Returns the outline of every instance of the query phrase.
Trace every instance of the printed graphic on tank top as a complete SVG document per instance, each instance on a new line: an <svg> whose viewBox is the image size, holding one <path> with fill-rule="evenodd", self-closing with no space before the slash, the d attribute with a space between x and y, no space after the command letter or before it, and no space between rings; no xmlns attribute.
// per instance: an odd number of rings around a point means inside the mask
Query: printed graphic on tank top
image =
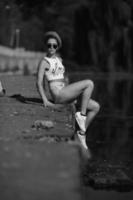
<svg viewBox="0 0 133 200"><path fill-rule="evenodd" d="M45 69L45 74L48 81L56 80L60 79L64 79L64 75L65 69L62 63L58 57L52 58L44 57L44 61L45 60L49 63L50 67Z"/></svg>

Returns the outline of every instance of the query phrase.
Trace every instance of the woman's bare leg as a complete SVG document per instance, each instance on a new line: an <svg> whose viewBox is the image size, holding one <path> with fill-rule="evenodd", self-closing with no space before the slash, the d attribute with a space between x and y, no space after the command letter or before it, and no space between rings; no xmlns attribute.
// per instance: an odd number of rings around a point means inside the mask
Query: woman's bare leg
<svg viewBox="0 0 133 200"><path fill-rule="evenodd" d="M90 80L85 80L81 81L78 82L74 83L73 83L65 87L60 91L57 102L60 103L65 103L70 102L76 99L77 99L77 97L81 94L82 94L81 111L82 114L85 115L86 115L87 110L88 108L88 104L93 90L94 86L93 82Z"/></svg>
<svg viewBox="0 0 133 200"><path fill-rule="evenodd" d="M90 80L83 80L69 85L65 87L61 90L59 94L56 102L59 103L67 103L75 100L81 94L82 94L81 107L81 111L76 113L75 116L79 126L81 130L85 133L86 130L88 126L95 116L99 109L98 105L95 101L91 100L90 101L91 96L94 86L93 82ZM90 110L90 112L86 112L89 110ZM87 113L87 118L86 116Z"/></svg>
<svg viewBox="0 0 133 200"><path fill-rule="evenodd" d="M88 105L87 109L88 109L86 121L86 130L96 115L99 111L100 109L100 105L95 101L91 99L90 99L88 103Z"/></svg>
<svg viewBox="0 0 133 200"><path fill-rule="evenodd" d="M92 81L91 80L88 84L88 85L87 89L86 87L83 93L82 94L81 109L81 114L86 116L89 102L91 97L92 92L94 88L94 85Z"/></svg>
<svg viewBox="0 0 133 200"><path fill-rule="evenodd" d="M99 110L99 104L94 101L95 100L90 99L94 86L93 82L90 80L83 80L85 81L80 81L76 83L71 84L67 86L60 91L58 99L58 103L66 103L75 100L81 93L82 95L81 110L81 114L84 115L88 114L87 115L87 117L85 117L85 119L83 119L84 122L82 123L85 125L81 126L81 130L83 130L83 136L80 132L78 133L77 134L79 139L81 143L81 144L85 150L89 150L88 149L86 142L86 136L84 131L85 131L95 116ZM84 116L82 116L83 118L84 118ZM79 124L81 125L80 122ZM80 120L82 121L82 119Z"/></svg>

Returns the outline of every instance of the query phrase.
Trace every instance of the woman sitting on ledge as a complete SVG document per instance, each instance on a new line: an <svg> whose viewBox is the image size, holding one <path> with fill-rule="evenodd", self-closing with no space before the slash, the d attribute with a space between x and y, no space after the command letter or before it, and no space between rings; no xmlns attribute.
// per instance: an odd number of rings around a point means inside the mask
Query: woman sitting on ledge
<svg viewBox="0 0 133 200"><path fill-rule="evenodd" d="M47 52L43 59L41 61L38 68L37 79L37 84L39 92L43 101L44 107L54 107L56 103L57 104L65 104L70 103L77 99L82 94L81 108L80 112L75 112L75 117L81 131L80 130L77 134L81 143L83 147L87 150L88 148L86 144L86 133L87 128L98 112L100 107L98 103L95 101L91 99L91 95L94 88L94 83L90 80L84 80L80 81L70 84L66 85L64 75L65 69L59 56L57 56L57 51L61 48L62 44L61 38L60 37L56 32L50 31L45 34L45 39L44 41L47 48ZM47 79L52 97L54 103L50 102L47 97L46 94L43 83L44 77Z"/></svg>

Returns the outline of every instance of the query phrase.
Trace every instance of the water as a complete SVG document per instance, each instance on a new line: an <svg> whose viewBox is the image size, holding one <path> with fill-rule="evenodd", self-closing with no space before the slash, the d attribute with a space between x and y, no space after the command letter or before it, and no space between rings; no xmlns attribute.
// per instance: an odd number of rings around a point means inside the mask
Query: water
<svg viewBox="0 0 133 200"><path fill-rule="evenodd" d="M133 80L127 79L129 80L121 79L113 79L108 80L97 80L95 84L96 85L95 90L94 98L100 102L101 108L100 112L96 119L89 129L89 133L88 134L91 140L91 143L98 141L101 146L100 148L95 148L95 153L98 157L101 156L105 159L109 160L118 161L118 160L123 161L127 161L132 160L133 146L133 122L132 124L133 118L133 103L132 99L133 95L132 90L133 92ZM100 154L102 150L102 155Z"/></svg>
<svg viewBox="0 0 133 200"><path fill-rule="evenodd" d="M83 73L81 74L76 74L71 76L71 82L84 79L89 78L93 80L95 84L95 88L93 93L92 98L99 102L101 106L101 110L87 131L87 143L91 151L93 156L91 161L89 161L83 170L83 199L87 200L88 199L92 200L103 199L113 200L117 199L124 200L128 200L133 199L133 187L128 180L131 181L133 180L133 119L133 78L130 74L97 75ZM90 177L91 177L93 181L100 177L100 181L95 186L95 183L91 184ZM114 177L120 179L120 183L115 185L113 181L114 181ZM103 185L104 178L109 180ZM110 178L113 183L111 186L110 182Z"/></svg>

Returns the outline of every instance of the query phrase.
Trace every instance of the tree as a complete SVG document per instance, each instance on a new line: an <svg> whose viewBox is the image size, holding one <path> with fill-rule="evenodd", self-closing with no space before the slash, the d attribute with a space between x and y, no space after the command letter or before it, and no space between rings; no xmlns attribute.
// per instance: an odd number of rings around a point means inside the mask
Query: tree
<svg viewBox="0 0 133 200"><path fill-rule="evenodd" d="M15 38L15 32L19 27L19 26L21 19L21 14L18 6L16 5L14 0L11 0L8 4L3 0L1 0L0 5L0 25L2 28L0 34L0 43L7 46L13 47Z"/></svg>
<svg viewBox="0 0 133 200"><path fill-rule="evenodd" d="M87 64L95 66L95 67L100 66L101 69L105 71L117 71L116 66L120 65L123 67L122 71L124 68L124 66L131 70L131 48L132 40L129 34L132 30L131 7L128 3L122 0L114 1L97 0L93 1L89 1L88 5L81 6L76 12L75 19L75 47L76 57L77 61L81 64ZM78 48L76 42L78 39Z"/></svg>

